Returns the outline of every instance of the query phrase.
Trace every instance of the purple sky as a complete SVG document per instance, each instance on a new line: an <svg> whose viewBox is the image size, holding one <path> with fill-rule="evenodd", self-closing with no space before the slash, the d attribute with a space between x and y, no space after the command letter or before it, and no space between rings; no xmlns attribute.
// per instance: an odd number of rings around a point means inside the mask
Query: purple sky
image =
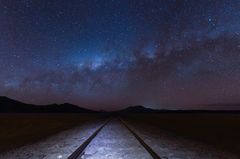
<svg viewBox="0 0 240 159"><path fill-rule="evenodd" d="M100 0L71 0L67 1L59 0L43 0L39 1L29 0L10 0L8 1L0 1L0 96L7 96L28 103L41 104L60 103L67 102L94 109L117 109L131 105L143 105L147 107L162 109L240 109L240 107L220 106L205 106L209 104L228 103L240 103L240 0L206 0L202 1L190 0Z"/></svg>

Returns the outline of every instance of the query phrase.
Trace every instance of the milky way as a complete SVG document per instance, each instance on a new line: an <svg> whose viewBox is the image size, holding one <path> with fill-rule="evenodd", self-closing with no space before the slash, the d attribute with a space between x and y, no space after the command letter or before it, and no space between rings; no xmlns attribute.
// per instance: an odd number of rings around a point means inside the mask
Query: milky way
<svg viewBox="0 0 240 159"><path fill-rule="evenodd" d="M60 103L67 102L94 109L117 109L131 105L143 105L147 107L162 109L240 109L240 107L222 106L209 106L209 104L231 104L240 103L240 0L206 0L202 1L190 0L83 0L51 0L12 0L6 1L0 0L0 95L9 97L29 103L39 104Z"/></svg>

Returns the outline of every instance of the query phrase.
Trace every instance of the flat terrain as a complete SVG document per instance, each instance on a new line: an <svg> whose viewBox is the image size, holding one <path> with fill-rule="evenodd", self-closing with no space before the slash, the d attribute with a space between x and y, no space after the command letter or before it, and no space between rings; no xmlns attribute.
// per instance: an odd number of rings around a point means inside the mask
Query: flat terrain
<svg viewBox="0 0 240 159"><path fill-rule="evenodd" d="M50 136L55 135L60 132L69 129L79 126L87 122L95 120L99 120L100 117L98 115L90 114L1 114L0 117L0 152L4 152L18 147L37 142Z"/></svg>
<svg viewBox="0 0 240 159"><path fill-rule="evenodd" d="M67 159L68 157L76 154L76 158L96 159L106 158L111 159L124 158L128 159L141 158L152 158L153 156L149 149L155 153L158 157L157 158L173 159L177 158L182 159L224 159L229 158L234 159L238 159L240 155L239 150L239 139L240 115L236 114L199 114L170 113L166 114L147 114L115 115L110 118L106 116L89 114L25 114L1 116L2 127L1 136L1 147L5 150L13 149L4 153L0 153L0 158L9 159L15 158L28 159L34 158L39 159L54 159L58 158ZM16 147L16 142L18 148L12 149Z"/></svg>
<svg viewBox="0 0 240 159"><path fill-rule="evenodd" d="M185 113L179 114L178 113L172 114L156 114L155 115L151 114L147 115L148 114L142 115L140 114L124 116L123 118L133 125L143 130L165 131L173 135L182 137L188 139L203 143L212 146L217 149L230 152L236 154L240 156L240 147L239 143L240 139L240 114L183 114ZM149 133L154 133L153 131Z"/></svg>
<svg viewBox="0 0 240 159"><path fill-rule="evenodd" d="M105 159L109 158L114 159L151 159L152 157L129 131L119 120L115 119L113 119L105 126L93 140L89 145L84 152L84 154L77 159Z"/></svg>

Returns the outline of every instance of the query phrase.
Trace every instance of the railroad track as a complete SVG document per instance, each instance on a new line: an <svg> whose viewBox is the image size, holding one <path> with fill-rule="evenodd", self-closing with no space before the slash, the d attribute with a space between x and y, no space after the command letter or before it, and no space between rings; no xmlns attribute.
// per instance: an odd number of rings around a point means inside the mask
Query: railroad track
<svg viewBox="0 0 240 159"><path fill-rule="evenodd" d="M84 152L87 147L91 142L105 126L109 123L111 119L109 119L103 124L89 137L67 158L70 159L81 159L81 157L84 153ZM154 159L161 159L161 158L150 146L146 144L142 138L129 126L126 122L121 119L117 119L121 122L120 123L124 125L126 129L130 130L129 131L137 140L144 148L152 157Z"/></svg>
<svg viewBox="0 0 240 159"><path fill-rule="evenodd" d="M90 143L97 135L110 120L110 119L108 120L101 126L87 139L71 154L68 158L69 159L75 159L80 158L82 154L83 154L85 149Z"/></svg>
<svg viewBox="0 0 240 159"><path fill-rule="evenodd" d="M121 122L132 134L139 142L148 152L153 158L154 159L161 159L159 155L148 145L147 145L141 137L131 128L125 123L127 122L125 122L121 119L119 119Z"/></svg>

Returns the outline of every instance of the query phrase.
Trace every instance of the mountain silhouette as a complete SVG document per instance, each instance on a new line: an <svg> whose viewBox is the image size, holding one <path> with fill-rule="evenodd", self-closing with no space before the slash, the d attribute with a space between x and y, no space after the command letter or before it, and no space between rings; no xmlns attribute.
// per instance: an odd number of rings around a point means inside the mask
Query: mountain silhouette
<svg viewBox="0 0 240 159"><path fill-rule="evenodd" d="M134 114L134 113L138 114L145 113L145 114L150 113L169 114L175 113L173 114L183 114L181 113L187 114L185 113L189 114L196 113L196 114L201 113L240 113L240 110L224 110L219 109L213 110L205 110L207 109L199 110L201 109L197 110L178 110L162 109L155 109L147 108L143 106L138 105L136 106L131 106L121 110L116 111L113 113L122 114ZM226 107L226 104L225 105Z"/></svg>
<svg viewBox="0 0 240 159"><path fill-rule="evenodd" d="M3 113L92 113L96 111L94 111L89 109L78 107L78 106L67 103L61 104L41 105L36 105L23 103L16 100L14 100L4 96L0 96L0 112Z"/></svg>
<svg viewBox="0 0 240 159"><path fill-rule="evenodd" d="M60 104L40 105L28 104L14 100L4 96L0 96L0 113L98 113L109 113L124 114L145 113L240 113L240 110L211 110L177 110L159 109L161 110L148 108L139 105L135 106L131 106L121 110L111 112L105 111L96 111L84 108L71 104L68 103ZM232 105L236 106L239 106L239 104L231 104L232 107ZM221 106L221 104L216 104L213 106ZM224 104L225 107L228 104Z"/></svg>
<svg viewBox="0 0 240 159"><path fill-rule="evenodd" d="M138 105L136 106L131 106L121 110L115 112L118 113L150 113L159 112L159 110L151 109L152 108L147 108L143 106Z"/></svg>

